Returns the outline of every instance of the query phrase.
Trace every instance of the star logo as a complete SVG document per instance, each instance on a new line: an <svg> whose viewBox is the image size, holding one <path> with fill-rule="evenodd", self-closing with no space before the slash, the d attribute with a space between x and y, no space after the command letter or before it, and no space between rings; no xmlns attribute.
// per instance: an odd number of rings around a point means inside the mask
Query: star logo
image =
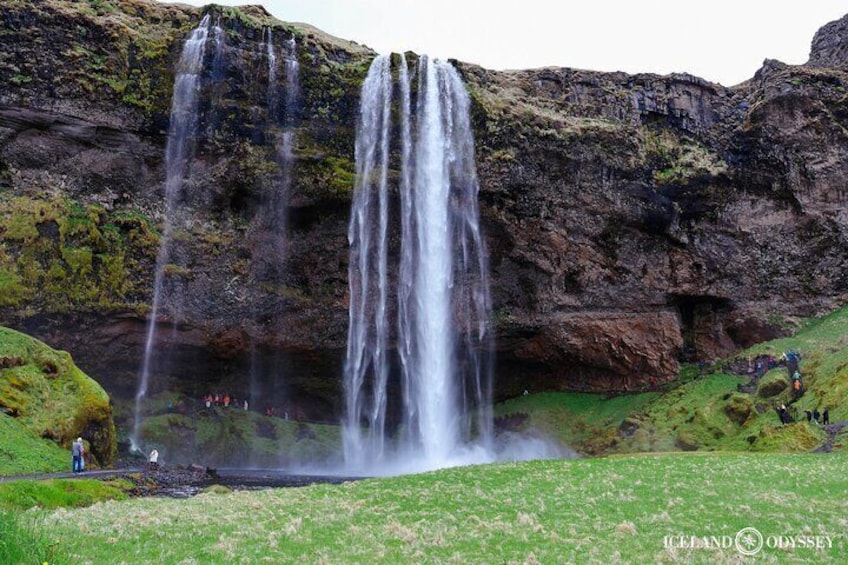
<svg viewBox="0 0 848 565"><path fill-rule="evenodd" d="M736 534L734 542L736 549L742 554L746 556L752 556L757 554L763 547L763 535L755 528L751 527L747 527L742 529Z"/></svg>

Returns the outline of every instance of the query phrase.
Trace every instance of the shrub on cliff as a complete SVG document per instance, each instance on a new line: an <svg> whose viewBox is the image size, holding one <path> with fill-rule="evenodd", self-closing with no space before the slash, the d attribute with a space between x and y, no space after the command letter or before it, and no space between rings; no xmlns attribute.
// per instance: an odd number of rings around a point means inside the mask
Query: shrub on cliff
<svg viewBox="0 0 848 565"><path fill-rule="evenodd" d="M0 408L37 435L54 441L61 446L68 448L75 437L83 436L90 446L89 451L93 464L108 465L114 461L116 454L116 437L111 407L108 396L101 386L76 367L68 353L54 350L43 343L17 331L0 327Z"/></svg>

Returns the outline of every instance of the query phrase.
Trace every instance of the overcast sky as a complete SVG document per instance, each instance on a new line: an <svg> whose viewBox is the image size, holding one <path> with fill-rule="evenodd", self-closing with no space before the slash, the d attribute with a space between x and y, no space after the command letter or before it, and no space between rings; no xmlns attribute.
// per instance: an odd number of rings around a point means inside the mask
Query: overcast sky
<svg viewBox="0 0 848 565"><path fill-rule="evenodd" d="M286 22L304 22L342 38L362 43L381 53L408 51L475 63L491 69L521 69L548 66L560 66L593 70L660 73L686 72L729 86L751 78L766 57L800 65L808 59L811 38L822 25L848 14L848 0L706 0L515 0L508 2L501 0L272 0L238 1L216 0L219 5L261 4L275 17ZM203 5L209 2L182 0L187 4Z"/></svg>

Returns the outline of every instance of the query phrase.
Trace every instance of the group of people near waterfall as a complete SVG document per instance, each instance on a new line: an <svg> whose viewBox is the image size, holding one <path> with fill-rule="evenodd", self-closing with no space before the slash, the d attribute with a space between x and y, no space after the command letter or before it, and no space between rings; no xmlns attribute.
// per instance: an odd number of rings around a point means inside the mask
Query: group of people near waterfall
<svg viewBox="0 0 848 565"><path fill-rule="evenodd" d="M801 360L801 353L790 349L780 357L780 363L785 364L791 377L792 400L797 400L803 396L805 389L802 376L799 365ZM804 412L807 422L817 425L828 425L830 424L828 407L824 407L821 412L818 406L812 409L805 409ZM785 404L781 404L776 410L782 423L787 424L797 419L790 413Z"/></svg>
<svg viewBox="0 0 848 565"><path fill-rule="evenodd" d="M207 408L214 406L230 407L231 406L241 408L246 411L249 409L249 403L246 399L241 402L234 396L230 396L228 393L222 394L218 393L214 394L205 395L202 400Z"/></svg>
<svg viewBox="0 0 848 565"><path fill-rule="evenodd" d="M820 413L818 406L812 410L808 409L804 410L807 422L817 425L830 425L829 414L829 410L826 406ZM782 423L787 424L793 422L795 419L790 413L785 404L781 404L776 410Z"/></svg>
<svg viewBox="0 0 848 565"><path fill-rule="evenodd" d="M202 397L202 402L206 408L217 407L242 409L247 412L251 407L247 399L241 400L235 396L228 393L211 393ZM272 417L278 417L287 420L291 419L298 420L305 420L306 416L298 406L290 407L286 406L276 407L268 405L261 411L265 416Z"/></svg>
<svg viewBox="0 0 848 565"><path fill-rule="evenodd" d="M818 407L811 411L808 409L804 411L806 416L807 421L813 423L817 425L827 425L830 423L829 418L829 411L826 406L820 414Z"/></svg>

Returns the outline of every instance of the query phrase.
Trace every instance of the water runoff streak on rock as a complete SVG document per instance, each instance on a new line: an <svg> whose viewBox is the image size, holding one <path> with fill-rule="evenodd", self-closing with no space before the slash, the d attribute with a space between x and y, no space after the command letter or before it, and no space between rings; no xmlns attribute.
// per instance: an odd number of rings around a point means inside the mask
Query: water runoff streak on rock
<svg viewBox="0 0 848 565"><path fill-rule="evenodd" d="M157 322L163 303L168 302L172 308L170 314L174 329L182 316L182 299L178 282L173 282L166 288L164 273L166 266L175 261L179 252L173 248L174 231L182 226L179 206L187 160L193 149L193 143L198 125L198 94L206 45L210 30L210 18L207 13L186 40L178 64L173 91L169 130L165 153L165 215L163 235L157 257L152 307L149 319L139 384L135 400L134 423L131 440L133 450L140 449L139 437L142 418L142 403L147 394L152 364L157 354L154 350L157 339Z"/></svg>
<svg viewBox="0 0 848 565"><path fill-rule="evenodd" d="M389 179L393 83L389 57L381 56L374 60L363 87L356 145L357 178L349 234L351 248L349 337L345 367L346 412L343 433L346 468L353 472L403 472L492 459L491 374L489 315L490 306L486 256L479 228L477 200L478 187L473 140L469 120L469 98L454 67L424 56L418 60L417 97L414 109L406 60L402 57L398 74L400 137L399 187L400 259L389 269ZM400 415L393 431L386 425L393 380L400 383ZM393 363L388 354L392 326L396 332L397 360ZM390 273L396 275L396 295L390 298ZM392 380L392 366L400 375ZM397 313L393 324L389 312Z"/></svg>

